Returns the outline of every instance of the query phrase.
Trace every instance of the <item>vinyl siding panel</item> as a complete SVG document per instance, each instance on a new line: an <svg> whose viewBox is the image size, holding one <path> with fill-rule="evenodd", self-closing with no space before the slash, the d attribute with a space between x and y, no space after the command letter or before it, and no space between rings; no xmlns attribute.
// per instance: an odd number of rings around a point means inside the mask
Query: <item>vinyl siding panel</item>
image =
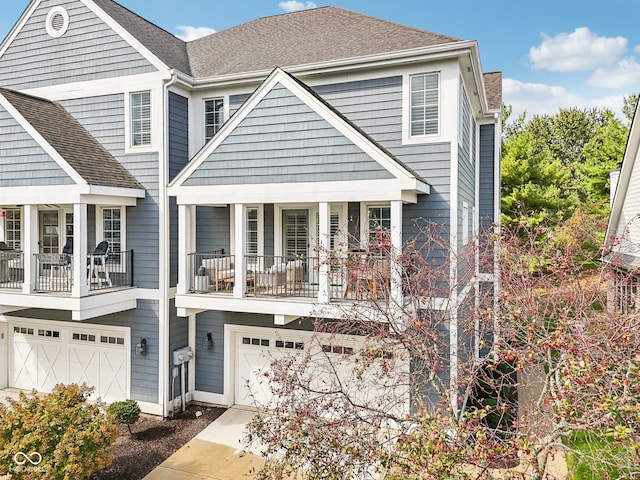
<svg viewBox="0 0 640 480"><path fill-rule="evenodd" d="M620 239L619 252L640 257L640 218L638 215L640 208L640 152L638 152L627 190L625 200L621 210L621 214L618 222L616 234L617 238Z"/></svg>
<svg viewBox="0 0 640 480"><path fill-rule="evenodd" d="M242 184L360 180L393 178L390 174L299 99L283 87L273 89L204 162L185 183L185 185L219 185Z"/></svg>
<svg viewBox="0 0 640 480"><path fill-rule="evenodd" d="M137 154L125 154L124 99L122 93L85 99L67 100L60 103L143 185L147 193L145 198L137 200L137 206L127 208L126 249L134 249L135 272L134 283L136 287L158 289L159 263L159 172L157 153Z"/></svg>
<svg viewBox="0 0 640 480"><path fill-rule="evenodd" d="M176 176L189 161L189 107L187 98L173 92L169 92L168 100L169 106L168 118L169 126L169 162L170 182Z"/></svg>
<svg viewBox="0 0 640 480"><path fill-rule="evenodd" d="M480 125L479 159L480 163L479 167L480 171L479 186L479 209L480 231L489 231L493 227L493 222L499 220L494 217L495 201L495 179L496 175L495 168L495 125Z"/></svg>
<svg viewBox="0 0 640 480"><path fill-rule="evenodd" d="M0 162L0 187L6 187L60 185L71 185L76 184L64 171L24 129L7 111L0 107Z"/></svg>
<svg viewBox="0 0 640 480"><path fill-rule="evenodd" d="M169 110L169 140L169 171L170 181L174 178L189 161L189 112L188 99L173 92L169 92L168 98ZM170 287L177 285L178 271L178 228L170 228ZM175 198L169 198L169 212L171 224L177 226L178 216L178 212L177 203Z"/></svg>
<svg viewBox="0 0 640 480"><path fill-rule="evenodd" d="M224 249L226 253L230 252L230 207L206 207L202 206L197 208L196 213L196 230L197 234L196 245L196 250L200 252L214 250Z"/></svg>
<svg viewBox="0 0 640 480"><path fill-rule="evenodd" d="M418 205L404 205L403 238L407 240L417 234L413 219L429 219L440 224L448 224L449 219L451 147L449 143L429 143L417 145L402 145L402 77L395 76L376 79L316 86L312 88L340 112L428 182L431 186L431 194L419 196Z"/></svg>
<svg viewBox="0 0 640 480"><path fill-rule="evenodd" d="M130 46L98 17L79 1L44 0L29 19L0 59L0 85L18 89L34 88L73 82L86 81L152 72L156 70L140 53ZM46 16L51 8L58 5L62 6L68 11L70 20L68 30L62 37L53 38L48 35L45 29Z"/></svg>

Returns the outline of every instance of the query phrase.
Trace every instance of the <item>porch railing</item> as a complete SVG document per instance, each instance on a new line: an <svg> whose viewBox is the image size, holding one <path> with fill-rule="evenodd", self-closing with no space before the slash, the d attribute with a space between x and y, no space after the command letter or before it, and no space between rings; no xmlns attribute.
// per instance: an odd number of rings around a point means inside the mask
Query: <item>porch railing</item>
<svg viewBox="0 0 640 480"><path fill-rule="evenodd" d="M225 292L230 293L235 280L235 256L226 254L223 248L222 249L193 253L189 254L188 264L190 281L189 291L192 293Z"/></svg>
<svg viewBox="0 0 640 480"><path fill-rule="evenodd" d="M89 254L87 257L87 280L89 284L89 290L93 291L119 287L134 287L134 250L118 252L109 252L105 259L104 255L99 255Z"/></svg>
<svg viewBox="0 0 640 480"><path fill-rule="evenodd" d="M22 252L0 252L0 289L15 290L22 289L24 278L24 256Z"/></svg>
<svg viewBox="0 0 640 480"><path fill-rule="evenodd" d="M134 250L119 252L111 252L107 255L100 255L88 254L86 262L86 280L90 291L102 290L119 287L132 287L134 275ZM35 290L40 292L70 293L73 286L74 257L69 254L62 254L50 253L48 254L35 254L36 272Z"/></svg>
<svg viewBox="0 0 640 480"><path fill-rule="evenodd" d="M320 260L316 257L308 257L256 255L244 255L242 264L245 274L245 295L252 297L293 297L317 299L320 292ZM390 267L388 259L376 253L356 251L358 252L342 252L327 259L329 297L334 300L349 300L382 299L388 297L390 285ZM237 279L238 266L235 255L225 255L224 249L205 252L191 253L188 257L189 293L209 293L225 295L231 295Z"/></svg>
<svg viewBox="0 0 640 480"><path fill-rule="evenodd" d="M259 297L277 297L284 296L289 297L318 298L319 276L318 259L311 257L304 258L288 256L266 256L246 255L245 262L247 284L246 293Z"/></svg>

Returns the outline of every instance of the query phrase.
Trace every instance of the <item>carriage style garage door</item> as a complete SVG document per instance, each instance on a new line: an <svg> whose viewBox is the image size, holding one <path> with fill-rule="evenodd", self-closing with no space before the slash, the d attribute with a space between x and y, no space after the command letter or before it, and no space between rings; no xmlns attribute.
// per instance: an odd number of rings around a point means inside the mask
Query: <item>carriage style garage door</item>
<svg viewBox="0 0 640 480"><path fill-rule="evenodd" d="M235 334L235 403L240 405L255 406L264 406L273 398L268 379L271 362L286 355L301 355L309 352L313 357L315 375L319 387L335 370L341 382L349 391L352 398L367 404L388 398L395 383L390 373L386 375L386 381L382 380L380 373L374 369L368 370L364 378L356 379L353 369L357 356L358 348L362 346L361 339L353 336L332 336L319 334L314 338L310 332L278 330L266 328L244 328ZM396 365L398 371L408 372L408 364L397 360ZM409 399L407 394L406 404L400 407L408 411Z"/></svg>
<svg viewBox="0 0 640 480"><path fill-rule="evenodd" d="M128 370L129 332L127 328L117 328L85 324L72 325L53 322L24 320L9 323L9 386L28 390L35 389L40 392L50 392L56 384L83 383L95 387L91 400L100 397L103 401L111 402L128 398L129 389L128 380Z"/></svg>

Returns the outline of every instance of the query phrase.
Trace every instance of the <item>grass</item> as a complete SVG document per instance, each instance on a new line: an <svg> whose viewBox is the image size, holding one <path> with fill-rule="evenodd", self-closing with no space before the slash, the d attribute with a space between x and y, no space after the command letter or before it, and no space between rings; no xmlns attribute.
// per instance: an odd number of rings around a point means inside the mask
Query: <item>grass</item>
<svg viewBox="0 0 640 480"><path fill-rule="evenodd" d="M596 480L624 478L629 478L629 470L623 466L633 461L633 452L629 452L623 444L618 444L601 432L575 432L569 438L565 439L565 443L572 451L567 453L567 465L571 480Z"/></svg>

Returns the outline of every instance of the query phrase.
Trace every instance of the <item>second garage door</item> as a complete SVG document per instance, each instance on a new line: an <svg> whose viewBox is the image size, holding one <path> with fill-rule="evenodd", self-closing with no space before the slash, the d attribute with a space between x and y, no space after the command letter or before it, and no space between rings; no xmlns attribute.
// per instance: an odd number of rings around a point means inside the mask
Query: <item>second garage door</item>
<svg viewBox="0 0 640 480"><path fill-rule="evenodd" d="M366 370L364 377L354 373L354 365L351 361L356 361L358 350L362 345L362 337L350 336L333 336L318 334L314 337L311 332L275 330L257 327L236 333L235 352L236 371L235 380L235 404L250 406L266 406L272 398L269 379L271 362L286 355L301 355L306 352L313 354L317 376L318 387L322 389L323 375L328 375L329 381L332 374L326 372L334 372L348 390L350 396L364 404L383 401L393 395L396 400L400 394L405 399L405 403L399 407L404 411L408 408L408 392L392 391L397 383L390 372L383 377L375 368ZM398 373L408 373L408 364L398 361L396 365ZM398 408L398 402L393 402L392 408ZM400 382L400 389L407 382Z"/></svg>

